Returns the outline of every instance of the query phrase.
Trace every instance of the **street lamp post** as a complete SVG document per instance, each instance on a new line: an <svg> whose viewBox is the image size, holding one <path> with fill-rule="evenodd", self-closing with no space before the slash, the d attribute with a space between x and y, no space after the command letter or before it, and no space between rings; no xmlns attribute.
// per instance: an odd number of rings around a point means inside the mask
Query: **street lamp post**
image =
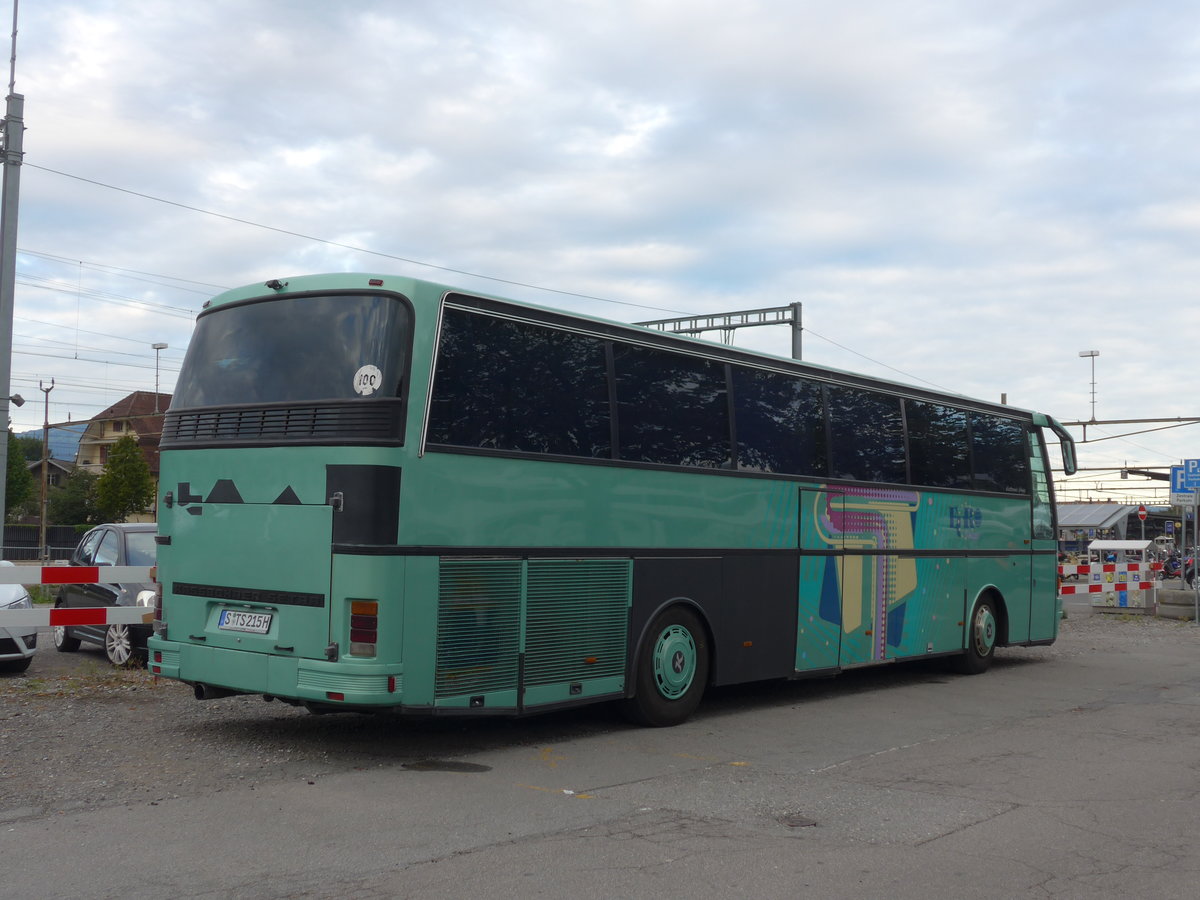
<svg viewBox="0 0 1200 900"><path fill-rule="evenodd" d="M168 348L168 343L156 342L151 345L156 353L155 378L155 405L154 412L156 415L160 412L159 407L159 355L161 350Z"/></svg>
<svg viewBox="0 0 1200 900"><path fill-rule="evenodd" d="M1079 351L1079 357L1084 358L1089 358L1091 362L1091 422L1096 422L1095 410L1096 396L1095 363L1095 358L1100 355L1098 350L1087 350L1083 351Z"/></svg>

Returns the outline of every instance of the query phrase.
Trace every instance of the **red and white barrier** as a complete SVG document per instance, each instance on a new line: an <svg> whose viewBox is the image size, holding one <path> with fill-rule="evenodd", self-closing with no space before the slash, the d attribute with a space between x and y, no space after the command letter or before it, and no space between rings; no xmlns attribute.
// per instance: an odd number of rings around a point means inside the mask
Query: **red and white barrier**
<svg viewBox="0 0 1200 900"><path fill-rule="evenodd" d="M1145 592L1156 590L1160 585L1163 563L1130 561L1115 563L1095 563L1079 565L1059 565L1058 570L1060 578L1059 591L1060 596L1091 594L1091 606L1096 607L1129 608L1152 612L1156 606L1157 594ZM1087 583L1070 584L1062 580L1067 576L1075 576L1084 579Z"/></svg>
<svg viewBox="0 0 1200 900"><path fill-rule="evenodd" d="M151 568L143 566L92 566L88 567L54 566L6 566L0 566L0 584L82 584L147 583L152 581Z"/></svg>
<svg viewBox="0 0 1200 900"><path fill-rule="evenodd" d="M1148 590L1156 587L1156 583L1152 581L1115 584L1063 584L1060 588L1060 594L1064 595L1111 592L1119 590L1123 591L1138 590Z"/></svg>
<svg viewBox="0 0 1200 900"><path fill-rule="evenodd" d="M0 609L0 627L39 627L95 625L100 626L119 624L153 624L154 609L142 606L88 608L61 608L37 607L30 609Z"/></svg>
<svg viewBox="0 0 1200 900"><path fill-rule="evenodd" d="M0 627L29 627L129 624L149 624L153 623L154 609L143 606L64 608L36 607L32 609L0 608ZM129 584L148 583L153 580L150 567L112 566L73 567L67 566L22 566L2 565L0 569L0 584L42 585L88 584Z"/></svg>

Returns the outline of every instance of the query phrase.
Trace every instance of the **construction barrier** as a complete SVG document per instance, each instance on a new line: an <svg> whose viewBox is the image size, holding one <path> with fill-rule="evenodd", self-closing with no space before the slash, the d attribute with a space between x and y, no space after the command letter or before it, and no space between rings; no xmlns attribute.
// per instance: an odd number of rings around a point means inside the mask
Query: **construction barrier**
<svg viewBox="0 0 1200 900"><path fill-rule="evenodd" d="M1157 588L1161 586L1162 563L1125 562L1109 563L1058 566L1060 585L1059 591L1062 596L1081 594L1091 594L1091 606L1099 608L1122 608L1153 612L1157 602ZM1072 584L1064 580L1071 575L1084 580L1080 583Z"/></svg>

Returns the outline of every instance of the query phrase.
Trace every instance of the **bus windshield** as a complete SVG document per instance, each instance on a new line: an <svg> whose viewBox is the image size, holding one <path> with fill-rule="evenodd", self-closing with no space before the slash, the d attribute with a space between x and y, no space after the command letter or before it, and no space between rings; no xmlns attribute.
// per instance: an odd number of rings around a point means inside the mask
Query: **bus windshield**
<svg viewBox="0 0 1200 900"><path fill-rule="evenodd" d="M199 316L171 404L174 409L213 406L400 397L412 322L406 305L395 296L340 294L321 296L281 297L216 308Z"/></svg>

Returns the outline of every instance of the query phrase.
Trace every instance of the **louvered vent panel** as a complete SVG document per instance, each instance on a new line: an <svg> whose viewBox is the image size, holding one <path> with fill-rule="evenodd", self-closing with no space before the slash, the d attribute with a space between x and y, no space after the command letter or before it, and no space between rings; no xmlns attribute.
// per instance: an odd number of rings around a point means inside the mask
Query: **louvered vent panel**
<svg viewBox="0 0 1200 900"><path fill-rule="evenodd" d="M166 449L185 446L205 446L290 443L399 443L403 440L402 400L379 400L331 405L309 404L286 406L239 408L214 407L187 411L168 411L165 417L160 447Z"/></svg>
<svg viewBox="0 0 1200 900"><path fill-rule="evenodd" d="M525 684L545 685L624 674L627 624L632 564L627 560L531 560L529 564L527 594L525 658Z"/></svg>
<svg viewBox="0 0 1200 900"><path fill-rule="evenodd" d="M516 688L518 675L522 561L518 560L443 560L440 567L435 693L440 698Z"/></svg>

